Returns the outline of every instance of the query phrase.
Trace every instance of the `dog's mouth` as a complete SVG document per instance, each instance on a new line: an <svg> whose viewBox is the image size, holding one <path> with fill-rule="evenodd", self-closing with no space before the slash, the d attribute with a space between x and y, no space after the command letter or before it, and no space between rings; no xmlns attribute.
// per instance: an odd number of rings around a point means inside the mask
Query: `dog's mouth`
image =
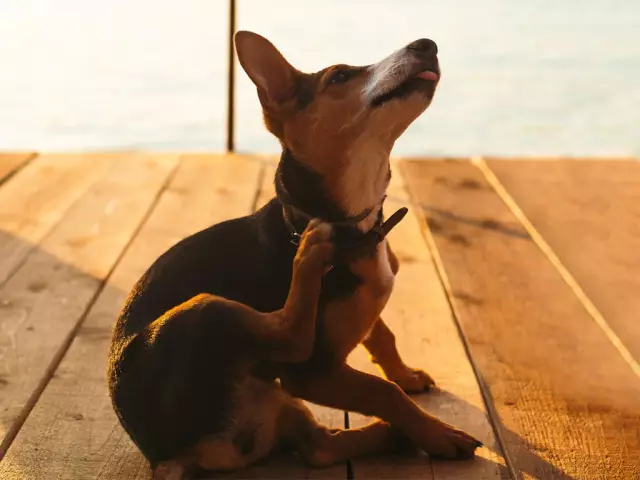
<svg viewBox="0 0 640 480"><path fill-rule="evenodd" d="M374 98L371 102L371 107L378 107L392 100L406 97L417 91L423 91L430 99L433 95L436 87L440 78L440 72L437 67L432 69L423 69L411 75L392 89L385 93L381 94Z"/></svg>

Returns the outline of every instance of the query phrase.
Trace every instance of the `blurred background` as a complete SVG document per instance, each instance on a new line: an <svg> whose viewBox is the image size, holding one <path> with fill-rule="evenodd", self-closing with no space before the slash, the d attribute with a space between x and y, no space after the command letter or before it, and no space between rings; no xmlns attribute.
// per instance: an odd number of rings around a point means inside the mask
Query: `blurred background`
<svg viewBox="0 0 640 480"><path fill-rule="evenodd" d="M396 144L394 155L607 156L640 156L640 2L636 0L533 0L529 1L487 0L324 0L315 2L290 0L237 0L237 28L257 31L272 40L296 67L310 72L335 63L365 64L374 62L416 38L430 37L439 44L443 78L433 105ZM228 0L0 0L0 150L80 151L91 150L224 151L226 135ZM279 145L264 129L255 90L239 67L236 72L236 149L241 152L279 152Z"/></svg>

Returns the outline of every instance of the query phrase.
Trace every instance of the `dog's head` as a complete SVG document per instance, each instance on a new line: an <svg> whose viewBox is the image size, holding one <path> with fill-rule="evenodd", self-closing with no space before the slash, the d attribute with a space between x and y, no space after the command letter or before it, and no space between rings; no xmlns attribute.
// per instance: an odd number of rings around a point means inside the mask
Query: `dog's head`
<svg viewBox="0 0 640 480"><path fill-rule="evenodd" d="M366 66L333 65L314 73L303 73L292 66L271 42L255 33L240 30L234 38L240 63L256 87L263 110L266 126L295 157L323 176L337 201L348 210L356 211L371 198L347 198L354 192L361 197L372 197L385 188L388 175L388 158L395 141L406 129L431 103L440 75L436 44L432 40L422 39L414 41L375 64ZM365 190L373 191L367 196Z"/></svg>

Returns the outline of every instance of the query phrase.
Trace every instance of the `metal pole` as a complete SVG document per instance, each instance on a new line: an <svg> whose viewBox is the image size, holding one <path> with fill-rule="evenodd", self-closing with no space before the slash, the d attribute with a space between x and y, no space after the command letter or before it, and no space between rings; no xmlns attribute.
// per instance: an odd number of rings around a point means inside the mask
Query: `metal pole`
<svg viewBox="0 0 640 480"><path fill-rule="evenodd" d="M228 79L227 102L227 133L226 148L227 152L233 152L235 149L234 135L235 113L235 61L234 36L236 29L236 0L229 0L228 50Z"/></svg>

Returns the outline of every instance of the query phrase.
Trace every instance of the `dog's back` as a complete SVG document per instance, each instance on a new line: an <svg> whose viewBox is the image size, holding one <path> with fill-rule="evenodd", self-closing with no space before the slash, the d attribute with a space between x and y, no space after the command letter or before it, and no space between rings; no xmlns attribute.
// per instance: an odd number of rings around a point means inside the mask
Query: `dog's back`
<svg viewBox="0 0 640 480"><path fill-rule="evenodd" d="M192 235L175 244L154 262L136 284L129 295L116 326L116 337L124 337L137 333L170 309L200 293L210 293L240 302L262 311L275 310L282 307L291 279L291 264L296 248L289 243L282 217L282 207L275 198L254 214L220 223Z"/></svg>

